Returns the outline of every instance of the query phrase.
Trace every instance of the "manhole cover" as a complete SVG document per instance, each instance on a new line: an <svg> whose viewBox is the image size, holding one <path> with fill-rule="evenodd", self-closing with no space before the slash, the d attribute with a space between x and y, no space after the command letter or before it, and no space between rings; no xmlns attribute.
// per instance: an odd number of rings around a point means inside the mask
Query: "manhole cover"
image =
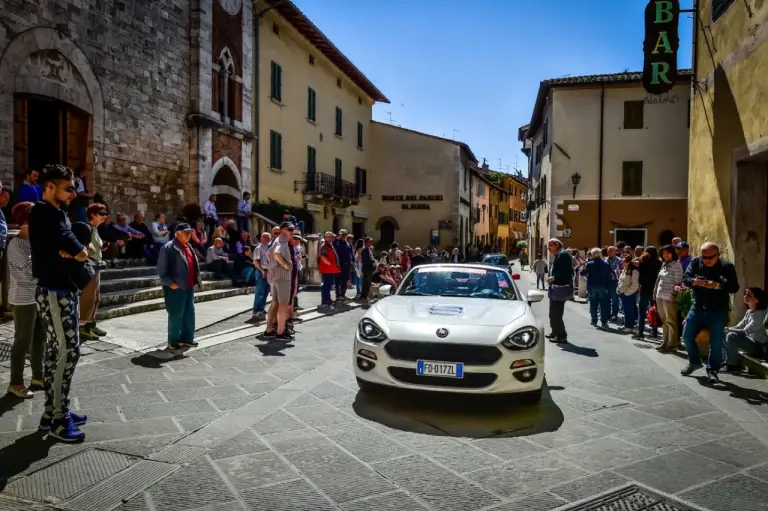
<svg viewBox="0 0 768 511"><path fill-rule="evenodd" d="M695 508L636 485L632 485L599 497L588 502L567 508L562 511L702 511Z"/></svg>

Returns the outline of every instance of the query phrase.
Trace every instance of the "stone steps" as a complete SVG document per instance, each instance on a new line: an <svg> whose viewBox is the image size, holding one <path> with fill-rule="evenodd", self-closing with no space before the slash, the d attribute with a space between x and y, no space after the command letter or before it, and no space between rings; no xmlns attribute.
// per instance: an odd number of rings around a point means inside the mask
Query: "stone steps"
<svg viewBox="0 0 768 511"><path fill-rule="evenodd" d="M137 303L146 300L151 300L163 297L163 292L158 280L158 285L139 289L123 290L108 292L102 292L100 299L100 307L133 303ZM210 280L203 281L200 287L202 291L219 290L233 288L231 280Z"/></svg>
<svg viewBox="0 0 768 511"><path fill-rule="evenodd" d="M145 276L121 278L114 278L110 280L102 280L100 287L102 294L122 291L126 291L160 286L160 279L155 271L153 274ZM201 272L201 281L207 281L215 280L213 272ZM125 270L116 270L120 272Z"/></svg>
<svg viewBox="0 0 768 511"><path fill-rule="evenodd" d="M97 320L103 320L135 314L159 310L164 309L164 301L162 297L130 303L115 305L100 306L97 315ZM198 292L195 295L195 302L197 303L209 301L252 293L255 288L251 287L244 287L240 288L230 287L220 289L216 289Z"/></svg>
<svg viewBox="0 0 768 511"><path fill-rule="evenodd" d="M150 276L156 275L157 271L155 266L132 266L134 267L116 268L109 268L101 271L101 277L102 281L108 280L112 280Z"/></svg>

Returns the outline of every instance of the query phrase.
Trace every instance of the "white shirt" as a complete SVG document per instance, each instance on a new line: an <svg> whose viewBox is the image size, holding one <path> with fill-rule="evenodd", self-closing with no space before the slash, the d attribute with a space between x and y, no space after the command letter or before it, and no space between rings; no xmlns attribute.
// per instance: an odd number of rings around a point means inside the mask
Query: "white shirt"
<svg viewBox="0 0 768 511"><path fill-rule="evenodd" d="M214 220L218 220L217 211L215 203L209 200L204 203L203 210L206 214L210 215L213 219Z"/></svg>

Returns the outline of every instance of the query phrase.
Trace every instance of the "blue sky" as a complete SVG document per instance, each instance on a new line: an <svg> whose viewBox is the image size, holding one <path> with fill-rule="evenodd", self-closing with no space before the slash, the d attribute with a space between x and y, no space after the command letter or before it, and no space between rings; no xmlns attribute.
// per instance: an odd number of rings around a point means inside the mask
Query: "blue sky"
<svg viewBox="0 0 768 511"><path fill-rule="evenodd" d="M641 70L643 61L644 11L646 0L294 0L299 7L390 100L392 104L376 104L373 119L387 123L391 119L403 127L467 142L480 161L486 157L491 168L511 171L515 164L525 173L527 163L517 140L517 128L529 122L540 80L564 76ZM691 67L691 14L682 13L680 27L679 67ZM681 9L690 8L693 0L681 0Z"/></svg>

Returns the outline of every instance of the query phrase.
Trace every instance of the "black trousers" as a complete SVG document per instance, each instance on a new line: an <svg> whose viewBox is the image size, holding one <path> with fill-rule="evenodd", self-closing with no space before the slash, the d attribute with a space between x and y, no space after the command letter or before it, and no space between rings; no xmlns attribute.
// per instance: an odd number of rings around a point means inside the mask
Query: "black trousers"
<svg viewBox="0 0 768 511"><path fill-rule="evenodd" d="M362 299L368 299L369 297L371 288L373 271L368 272L364 271L362 273L361 298Z"/></svg>
<svg viewBox="0 0 768 511"><path fill-rule="evenodd" d="M559 301L549 300L549 314L551 333L559 339L567 339L567 334L563 319L564 313L565 301Z"/></svg>
<svg viewBox="0 0 768 511"><path fill-rule="evenodd" d="M335 290L336 298L342 297L346 296L347 287L350 277L351 263L345 263L341 265L341 272L335 276Z"/></svg>

